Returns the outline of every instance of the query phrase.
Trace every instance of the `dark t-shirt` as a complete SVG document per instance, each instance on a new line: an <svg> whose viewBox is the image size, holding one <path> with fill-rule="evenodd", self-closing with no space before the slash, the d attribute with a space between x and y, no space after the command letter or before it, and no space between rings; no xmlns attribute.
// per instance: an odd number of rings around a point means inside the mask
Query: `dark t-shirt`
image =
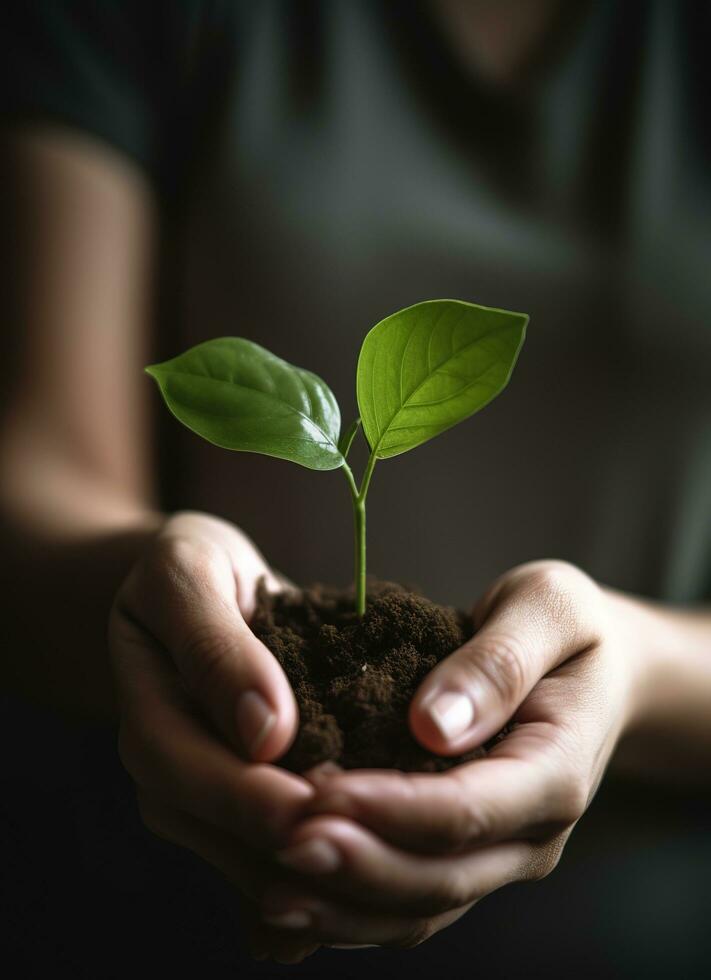
<svg viewBox="0 0 711 980"><path fill-rule="evenodd" d="M355 412L354 376L358 347L367 329L385 315L422 298L453 296L531 313L528 339L510 389L477 417L415 452L378 466L370 496L370 571L419 585L436 600L468 604L498 573L522 561L544 556L569 559L612 586L678 602L711 597L711 280L711 195L705 102L710 77L705 49L711 10L705 3L589 3L562 31L547 67L523 94L505 94L463 72L423 4L392 2L139 3L60 1L4 5L1 92L3 112L22 120L48 118L108 142L150 173L164 210L163 287L155 358L170 357L194 342L225 334L245 335L326 378L348 417ZM166 505L206 509L234 519L252 535L270 560L295 580L347 581L351 567L350 516L340 474L316 474L271 459L216 450L178 427L156 398L157 449Z"/></svg>
<svg viewBox="0 0 711 980"><path fill-rule="evenodd" d="M231 2L103 0L5 3L0 9L0 111L18 124L45 119L78 129L126 154L150 176L163 212L163 268L155 359L171 356L200 339L227 334L245 335L328 380L345 410L354 409L354 370L359 343L369 326L394 310L425 298L451 296L530 312L530 333L512 384L485 412L425 447L379 466L371 489L369 556L373 573L419 584L436 599L467 604L497 573L537 556L567 558L611 585L678 602L711 598L711 188L707 113L710 7L689 1L578 4L549 47L547 64L526 92L504 93L465 71L441 36L427 4L367 0ZM273 563L296 580L346 581L350 568L350 514L338 474L316 474L267 458L222 452L202 443L170 419L156 398L157 450L166 505L214 510L244 526ZM614 922L604 915L616 866L599 864L586 911L603 945L591 951L583 930L567 923L567 940L550 936L551 923L565 913L564 888L579 884L586 848L599 859L592 831L563 871L539 888L551 905L533 911L528 896L496 898L418 954L413 968L430 977L439 963L468 964L495 976L557 975L615 975L629 905L616 903ZM149 930L140 898L148 894L163 907L156 923L162 943L170 944L164 875L182 928L172 941L184 968L191 954L211 956L210 978L239 960L238 945L224 939L231 908L228 892L189 858L147 843L124 796L126 784L117 770L97 803L114 822L111 848L92 831L84 879L114 915L116 903L126 904L125 950L115 975L127 976L129 953ZM612 816L615 860L639 883L641 852ZM684 926L666 922L665 943L677 952L704 943L690 905ZM662 962L659 946L635 943L628 962L652 975ZM90 789L88 806L72 803L79 827L94 819ZM338 968L322 954L318 975Z"/></svg>

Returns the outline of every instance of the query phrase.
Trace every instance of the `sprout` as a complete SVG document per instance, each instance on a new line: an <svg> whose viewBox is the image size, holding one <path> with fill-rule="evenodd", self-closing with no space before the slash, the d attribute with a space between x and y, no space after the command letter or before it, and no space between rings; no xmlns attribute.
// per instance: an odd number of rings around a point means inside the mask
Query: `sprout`
<svg viewBox="0 0 711 980"><path fill-rule="evenodd" d="M342 469L350 490L354 515L356 608L361 616L366 604L366 500L376 462L415 448L479 411L505 388L525 338L528 315L453 300L428 300L402 310L378 322L365 337L358 360L356 383L359 417L341 434L340 409L330 388L315 374L287 363L256 343L243 338L224 337L203 342L175 358L145 369L157 382L170 411L191 430L216 445L231 450L250 451L286 459L314 470ZM371 451L359 486L346 458L360 427Z"/></svg>

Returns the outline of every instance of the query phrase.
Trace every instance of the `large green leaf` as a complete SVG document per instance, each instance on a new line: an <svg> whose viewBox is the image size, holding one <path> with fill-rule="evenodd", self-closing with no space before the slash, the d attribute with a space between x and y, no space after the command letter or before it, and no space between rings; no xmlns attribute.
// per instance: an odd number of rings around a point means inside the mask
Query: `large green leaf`
<svg viewBox="0 0 711 980"><path fill-rule="evenodd" d="M395 313L375 325L366 336L360 352L357 371L357 397L365 435L377 458L388 458L414 448L480 410L504 388L509 379L524 339L529 316L455 300L433 300L420 303Z"/></svg>
<svg viewBox="0 0 711 980"><path fill-rule="evenodd" d="M331 470L343 465L344 459L339 449L340 412L334 396L326 384L311 372L295 367L253 342L242 338L225 337L204 342L168 361L147 367L146 371L156 380L171 412L190 429L210 442L227 449L250 451L293 461L314 470Z"/></svg>

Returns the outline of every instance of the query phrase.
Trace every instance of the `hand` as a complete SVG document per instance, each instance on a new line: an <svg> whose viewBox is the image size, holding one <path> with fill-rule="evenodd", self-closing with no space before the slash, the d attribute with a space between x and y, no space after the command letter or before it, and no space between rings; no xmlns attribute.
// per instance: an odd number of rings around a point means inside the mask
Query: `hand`
<svg viewBox="0 0 711 980"><path fill-rule="evenodd" d="M249 540L232 525L203 514L183 513L169 519L122 586L112 608L109 630L111 656L120 707L119 751L124 765L135 782L141 816L149 830L197 853L239 886L244 895L253 899L270 879L269 850L283 843L314 791L308 781L267 763L285 752L297 729L297 710L291 688L276 659L246 625L254 608L256 583L264 575L269 589L284 587Z"/></svg>
<svg viewBox="0 0 711 980"><path fill-rule="evenodd" d="M304 949L313 943L412 946L462 916L479 899L507 882L540 879L554 869L570 832L591 801L620 734L633 717L642 669L637 634L624 615L625 605L575 567L559 562L536 562L516 568L497 581L475 608L476 635L429 674L411 701L410 728L421 744L442 755L459 754L493 737L510 719L514 727L485 758L433 775L380 770L322 773L311 778L319 790L309 806L310 815L294 830L287 849L277 856L293 876L273 886L262 902L272 932L263 929L261 942L279 944L288 931L301 936Z"/></svg>

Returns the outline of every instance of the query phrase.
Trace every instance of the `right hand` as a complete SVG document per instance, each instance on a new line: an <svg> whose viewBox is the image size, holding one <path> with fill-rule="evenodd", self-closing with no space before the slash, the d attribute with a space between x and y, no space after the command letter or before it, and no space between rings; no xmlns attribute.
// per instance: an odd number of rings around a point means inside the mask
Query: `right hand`
<svg viewBox="0 0 711 980"><path fill-rule="evenodd" d="M170 518L127 577L114 601L109 624L109 642L120 712L119 751L123 764L135 782L141 816L149 831L191 850L216 867L254 903L272 875L271 851L283 845L315 791L308 781L269 763L285 753L297 729L298 713L292 690L277 660L248 627L259 579L264 576L271 592L285 587L253 545L235 526L204 514L185 512Z"/></svg>

